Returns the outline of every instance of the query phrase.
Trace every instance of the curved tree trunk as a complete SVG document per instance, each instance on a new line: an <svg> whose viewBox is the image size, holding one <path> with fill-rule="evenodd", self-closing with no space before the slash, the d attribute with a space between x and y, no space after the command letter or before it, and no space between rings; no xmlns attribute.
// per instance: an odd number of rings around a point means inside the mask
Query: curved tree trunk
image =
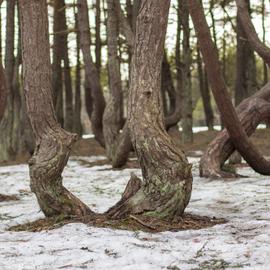
<svg viewBox="0 0 270 270"><path fill-rule="evenodd" d="M92 129L96 139L102 146L105 146L103 132L102 119L105 107L105 101L101 87L98 72L96 67L92 59L90 47L91 43L91 39L89 25L89 19L87 1L85 0L78 0L78 26L80 33L80 44L83 55L84 65L85 63L85 86L86 94L85 94L88 98L88 102L91 102L89 99L91 97L93 108L88 110L88 114L91 113L90 117L92 126ZM89 108L89 105L86 101L86 107ZM91 96L90 96L89 91L91 91Z"/></svg>
<svg viewBox="0 0 270 270"><path fill-rule="evenodd" d="M68 160L70 150L73 143L76 139L76 135L66 132L57 122L54 110L52 94L52 76L51 71L48 29L47 6L46 0L30 0L28 1L20 0L22 41L23 71L23 76L24 92L26 100L27 110L33 130L35 136L36 146L34 154L29 162L30 170L30 177L31 189L35 194L42 210L47 217L61 215L74 215L79 216L88 214L92 214L91 210L67 190L62 186L62 172Z"/></svg>
<svg viewBox="0 0 270 270"><path fill-rule="evenodd" d="M249 14L248 7L245 1L246 0L236 0L239 17L247 37L250 44L253 48L263 59L269 66L270 64L270 48L265 45L259 38L254 27Z"/></svg>
<svg viewBox="0 0 270 270"><path fill-rule="evenodd" d="M217 178L224 177L236 177L237 175L233 173L223 171L222 168L225 162L231 155L235 150L235 148L229 135L227 129L225 129L219 133L215 139L209 144L200 161L200 176L205 177ZM260 123L265 122L270 123L270 103L260 98L255 97L251 97L243 101L237 108L238 116L243 127L248 136L255 132L256 128ZM269 91L270 93L270 86Z"/></svg>
<svg viewBox="0 0 270 270"><path fill-rule="evenodd" d="M190 12L197 35L202 53L205 63L209 80L215 100L221 113L222 119L234 145L239 152L248 163L256 172L267 175L270 175L270 164L257 150L249 140L247 135L241 125L233 106L228 93L226 85L222 76L217 55L217 51L211 39L211 35L204 14L202 5L197 0L189 0L189 4Z"/></svg>
<svg viewBox="0 0 270 270"><path fill-rule="evenodd" d="M122 133L120 131L123 121L123 117L122 98L123 100L122 86L120 70L120 65L118 53L118 24L117 13L115 4L115 0L107 0L107 10L108 14L107 25L108 58L109 88L110 86L110 97L103 116L103 130L107 155L107 156L112 162L112 167L119 167L125 164L128 158L128 155L132 147L127 125L126 123Z"/></svg>
<svg viewBox="0 0 270 270"><path fill-rule="evenodd" d="M129 100L129 109L128 118L133 146L137 154L140 165L142 169L143 179L141 184L137 177L132 177L125 191L121 201L119 202L106 213L113 218L124 217L132 213L146 215L166 219L173 219L182 215L190 199L192 184L191 166L188 162L183 152L175 146L164 128L163 114L160 91L161 83L161 67L164 49L164 45L170 1L143 0L142 5L137 20L135 46L132 64L131 79L131 88Z"/></svg>

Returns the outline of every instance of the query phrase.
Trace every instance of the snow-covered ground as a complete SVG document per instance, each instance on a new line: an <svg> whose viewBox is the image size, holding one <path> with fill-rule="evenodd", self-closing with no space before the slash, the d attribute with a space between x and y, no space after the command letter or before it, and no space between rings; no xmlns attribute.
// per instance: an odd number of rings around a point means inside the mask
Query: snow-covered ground
<svg viewBox="0 0 270 270"><path fill-rule="evenodd" d="M230 221L225 224L202 230L193 230L177 232L167 232L155 234L88 227L87 225L76 223L67 225L61 228L46 232L33 233L29 232L11 232L5 231L9 226L35 220L44 216L40 211L34 196L30 193L28 170L27 165L0 167L0 193L18 195L20 201L0 203L0 270L55 269L83 269L122 270L195 269L270 269L270 184L269 177L259 176L250 169L241 169L240 173L251 176L233 181L212 181L198 177L198 159L193 158L194 168L194 185L192 198L187 211L197 214L226 218ZM108 165L104 166L88 167L78 160L92 161L103 157L81 158L77 157L70 160L64 174L64 184L93 209L102 212L115 203L119 199L131 172L141 173L136 169L126 169L122 171L112 171Z"/></svg>

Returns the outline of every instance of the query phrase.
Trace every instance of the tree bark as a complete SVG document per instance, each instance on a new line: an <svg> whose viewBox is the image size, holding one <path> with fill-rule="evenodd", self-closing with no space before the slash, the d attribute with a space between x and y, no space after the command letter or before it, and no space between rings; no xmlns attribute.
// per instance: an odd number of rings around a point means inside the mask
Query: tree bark
<svg viewBox="0 0 270 270"><path fill-rule="evenodd" d="M89 25L89 19L87 1L85 0L78 0L78 25L80 33L80 41L81 49L83 54L83 58L85 65L85 81L86 97L89 97L89 93L87 93L90 89L91 93L91 97L93 106L92 111L90 117L92 125L92 129L96 139L102 146L105 146L103 132L102 119L105 107L105 101L99 80L97 69L92 59L90 47L91 42L90 41L91 39ZM87 102L86 106L87 108L89 104Z"/></svg>
<svg viewBox="0 0 270 270"><path fill-rule="evenodd" d="M219 133L215 139L209 144L201 159L200 164L200 176L203 177L219 178L228 177L236 177L237 175L233 173L226 172L222 169L225 162L231 155L235 150L234 145L228 133L227 129L225 129ZM256 128L260 123L265 122L270 123L270 105L269 101L270 97L270 83L269 83L257 93L251 97L244 100L237 106L237 113L241 123L247 134L249 137L256 129Z"/></svg>
<svg viewBox="0 0 270 270"><path fill-rule="evenodd" d="M53 61L52 65L53 71L52 73L53 77L53 88L54 104L56 112L57 119L61 126L64 126L64 122L63 101L63 88L62 65L62 44L64 43L63 38L63 36L59 34L63 31L62 27L61 26L61 3L59 0L55 0L53 3L54 12L53 15L53 30L54 34L53 39Z"/></svg>
<svg viewBox="0 0 270 270"><path fill-rule="evenodd" d="M23 65L23 76L24 92L26 100L27 110L33 130L35 136L36 146L34 154L29 162L30 172L30 181L31 189L35 194L42 211L48 217L62 215L72 215L79 216L89 214L93 214L91 210L65 188L62 186L62 172L68 160L70 150L73 143L76 139L76 135L69 133L61 128L56 119L53 103L52 90L52 77L50 61L50 54L48 30L48 22L47 5L46 0L28 0L30 1L19 0L21 15L22 47Z"/></svg>
<svg viewBox="0 0 270 270"><path fill-rule="evenodd" d="M193 112L192 105L192 98L191 75L191 70L190 72L191 64L191 58L190 37L189 14L187 3L187 0L183 0L179 2L179 6L181 14L181 22L183 30L183 54L182 77L182 122L181 120L182 128L182 143L189 143L193 142L193 133L192 128L193 124L192 113Z"/></svg>
<svg viewBox="0 0 270 270"><path fill-rule="evenodd" d="M6 104L7 96L7 90L5 74L4 69L2 65L2 60L0 57L0 121L2 120L4 113Z"/></svg>
<svg viewBox="0 0 270 270"><path fill-rule="evenodd" d="M238 13L239 13L239 18L241 21L242 25L244 29L249 42L254 49L263 59L268 65L269 67L270 63L270 48L269 48L262 42L261 41L258 36L251 20L247 4L244 0L236 0Z"/></svg>
<svg viewBox="0 0 270 270"><path fill-rule="evenodd" d="M19 131L18 127L19 111L19 107L16 106L16 97L18 89L14 89L14 83L15 61L14 51L15 45L14 39L15 33L15 8L16 4L15 0L7 1L6 14L6 33L9 33L6 37L5 50L5 71L6 75L7 97L6 105L4 114L2 120L0 124L0 161L5 161L15 159L19 148Z"/></svg>
<svg viewBox="0 0 270 270"><path fill-rule="evenodd" d="M202 5L198 2L194 0L189 0L189 6L190 12L197 35L206 67L209 80L215 100L221 113L222 119L229 133L231 139L234 145L239 152L248 163L256 172L267 175L270 173L270 163L260 154L249 140L247 135L243 129L232 104L223 78L222 77L217 55L217 51L212 41L209 29L204 14Z"/></svg>
<svg viewBox="0 0 270 270"><path fill-rule="evenodd" d="M161 84L161 68L164 49L164 45L170 1L143 0L137 20L136 31L135 47L132 64L131 79L131 89L129 99L129 109L128 118L133 146L136 152L142 170L143 180L141 184L137 177L132 177L125 191L121 200L106 213L113 218L125 217L131 214L138 214L167 219L179 218L183 213L189 201L192 187L192 183L191 166L188 162L183 152L175 146L166 132L164 125L163 112L161 104L161 96L160 92Z"/></svg>
<svg viewBox="0 0 270 270"><path fill-rule="evenodd" d="M201 54L199 48L199 46L197 46L197 63L199 82L199 88L201 95L203 103L204 112L205 116L205 122L209 130L213 130L214 128L214 116L212 107L211 102L211 100L209 88L207 82L207 78L206 71L205 73L202 64Z"/></svg>
<svg viewBox="0 0 270 270"><path fill-rule="evenodd" d="M80 34L78 30L76 33L76 65L75 84L75 101L73 117L74 117L73 124L73 132L77 133L80 137L82 136L83 132L83 130L81 120L81 70L80 51ZM78 23L77 14L78 13L74 14L75 18L75 28L78 29Z"/></svg>
<svg viewBox="0 0 270 270"><path fill-rule="evenodd" d="M122 133L119 133L123 125L123 109L122 105L123 99L122 86L120 70L120 63L118 53L118 21L115 0L107 0L107 12L108 16L107 21L107 31L108 53L108 71L109 77L110 97L103 116L103 130L105 142L107 156L112 162L112 167L120 167L126 163L131 147L131 143L127 123L125 126Z"/></svg>

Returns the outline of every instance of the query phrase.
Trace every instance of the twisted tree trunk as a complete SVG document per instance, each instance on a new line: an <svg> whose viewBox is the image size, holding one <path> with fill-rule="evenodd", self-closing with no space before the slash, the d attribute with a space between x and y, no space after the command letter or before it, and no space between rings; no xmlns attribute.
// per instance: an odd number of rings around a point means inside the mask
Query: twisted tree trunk
<svg viewBox="0 0 270 270"><path fill-rule="evenodd" d="M107 214L114 218L124 217L132 213L146 215L166 219L173 219L182 215L190 199L192 184L191 166L188 162L183 152L175 146L164 128L164 119L161 103L161 96L160 92L161 82L161 67L164 49L164 45L170 1L142 0L141 8L137 19L136 32L135 47L132 64L131 79L131 87L129 99L129 109L128 118L133 146L136 152L142 171L143 179L142 183L137 177L132 177L123 195L122 200L109 210Z"/></svg>
<svg viewBox="0 0 270 270"><path fill-rule="evenodd" d="M69 133L61 128L56 119L53 103L52 90L52 77L50 61L50 54L48 30L48 22L47 5L46 0L30 0L28 1L20 0L22 41L23 71L23 76L24 92L26 100L27 110L35 138L36 146L34 154L29 162L31 190L35 193L42 211L47 217L61 215L74 215L79 216L89 214L93 214L88 207L66 189L62 184L62 172L67 162L72 144L76 139L76 135Z"/></svg>
<svg viewBox="0 0 270 270"><path fill-rule="evenodd" d="M211 35L204 14L202 5L197 0L189 0L189 6L190 12L197 35L202 53L205 63L211 88L222 117L222 119L234 145L239 152L248 163L256 172L267 175L270 175L270 164L257 150L251 142L250 142L246 133L242 127L233 106L228 93L227 88L221 73L216 49L211 39Z"/></svg>

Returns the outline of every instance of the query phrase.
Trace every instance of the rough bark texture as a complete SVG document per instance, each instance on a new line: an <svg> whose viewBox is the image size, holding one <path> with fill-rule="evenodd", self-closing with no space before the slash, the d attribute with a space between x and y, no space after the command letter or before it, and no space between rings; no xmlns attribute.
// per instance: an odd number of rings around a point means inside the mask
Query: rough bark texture
<svg viewBox="0 0 270 270"><path fill-rule="evenodd" d="M206 67L209 80L213 94L221 114L225 126L235 147L252 168L259 173L267 175L270 173L270 164L257 150L249 140L247 135L241 125L233 106L228 93L226 85L222 76L217 55L217 51L211 39L211 35L203 12L203 8L201 4L194 0L189 0L189 4L190 12L197 35Z"/></svg>
<svg viewBox="0 0 270 270"><path fill-rule="evenodd" d="M200 175L203 177L219 178L228 177L234 177L238 175L228 172L223 171L222 168L225 162L231 155L235 150L234 145L228 133L227 129L225 129L219 133L215 139L209 144L201 159L200 164ZM265 122L270 123L270 103L258 94L257 94L241 102L237 108L237 113L241 123L247 134L249 137L256 129L256 128L260 123ZM267 90L270 95L270 84L263 89L263 91Z"/></svg>
<svg viewBox="0 0 270 270"><path fill-rule="evenodd" d="M143 0L137 20L135 46L134 54L132 63L131 80L131 88L129 100L129 109L128 117L133 146L136 152L142 170L143 180L142 182L137 178L133 176L128 185L125 191L121 201L108 211L108 215L114 218L124 217L130 214L141 214L166 219L172 219L180 217L183 213L189 201L192 187L192 183L191 166L188 162L183 152L175 146L165 130L164 124L160 90L161 84L161 66L163 57L164 45L170 1Z"/></svg>
<svg viewBox="0 0 270 270"><path fill-rule="evenodd" d="M122 133L119 132L123 125L123 109L122 105L123 99L122 86L120 70L120 65L118 53L118 24L117 13L115 4L115 0L107 0L107 10L108 14L107 23L108 58L109 88L110 86L110 97L103 116L103 130L105 142L107 156L112 162L113 167L118 167L123 165L126 163L131 147L131 143L127 123L125 126Z"/></svg>
<svg viewBox="0 0 270 270"><path fill-rule="evenodd" d="M23 72L23 76L24 92L26 100L27 110L33 130L35 136L36 146L34 154L29 162L30 170L30 179L31 189L35 194L41 209L47 217L61 215L74 215L79 216L88 214L92 214L88 207L66 189L62 186L62 172L67 162L72 144L76 139L76 135L66 132L57 122L54 110L52 92L52 77L50 61L50 55L48 31L48 22L47 5L46 0L30 0L28 1L20 0L22 40Z"/></svg>
<svg viewBox="0 0 270 270"><path fill-rule="evenodd" d="M182 78L182 119L181 123L182 127L182 143L191 143L193 140L193 133L192 128L193 124L192 111L193 113L192 104L192 98L191 75L191 70L190 72L191 64L191 58L190 37L189 14L187 3L187 0L182 0L179 5L181 17L181 23L183 30L183 55Z"/></svg>
<svg viewBox="0 0 270 270"><path fill-rule="evenodd" d="M93 132L97 141L103 146L105 146L103 134L102 119L105 107L105 101L99 80L97 69L92 59L90 47L90 41L91 39L89 25L89 19L87 1L85 0L78 0L78 26L80 33L80 44L83 55L83 58L85 66L85 79L86 99L88 96L88 103L90 98L89 91L91 91L91 97L93 106L91 111L87 110L92 114L90 116L92 127ZM89 104L86 104L86 107L89 108Z"/></svg>

